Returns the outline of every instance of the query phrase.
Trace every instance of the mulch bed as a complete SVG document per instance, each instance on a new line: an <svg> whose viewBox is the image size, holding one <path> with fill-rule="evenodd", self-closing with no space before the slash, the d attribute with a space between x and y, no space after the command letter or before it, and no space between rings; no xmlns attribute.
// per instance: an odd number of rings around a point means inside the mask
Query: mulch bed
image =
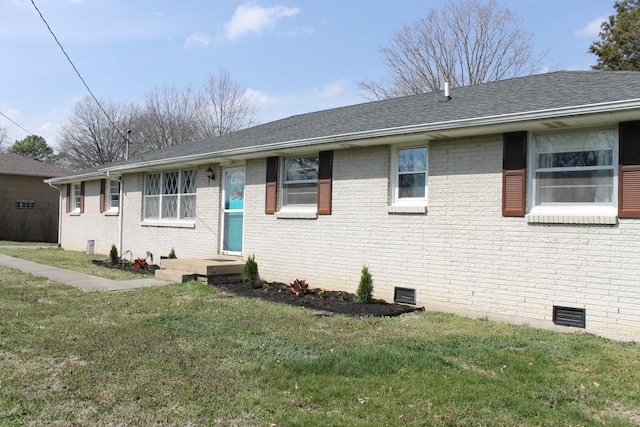
<svg viewBox="0 0 640 427"><path fill-rule="evenodd" d="M290 286L282 283L274 282L265 282L262 287L254 288L246 286L241 282L215 284L213 286L219 290L237 295L254 298L276 303L282 303L324 312L329 312L359 317L360 316L390 317L425 309L418 307L376 300L372 303L366 304L356 302L354 294L338 291L329 291L318 289L309 289L306 294L297 296L290 291Z"/></svg>

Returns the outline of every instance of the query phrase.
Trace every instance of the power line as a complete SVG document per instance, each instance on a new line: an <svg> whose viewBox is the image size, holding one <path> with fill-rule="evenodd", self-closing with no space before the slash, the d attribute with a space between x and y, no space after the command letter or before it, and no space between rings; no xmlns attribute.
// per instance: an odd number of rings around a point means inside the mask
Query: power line
<svg viewBox="0 0 640 427"><path fill-rule="evenodd" d="M26 129L22 126L6 115L4 113L0 112L0 114L12 123L20 128L30 135L34 135L35 134Z"/></svg>
<svg viewBox="0 0 640 427"><path fill-rule="evenodd" d="M109 122L123 139L125 138L106 111L102 106L74 64L67 53L55 34L33 0L31 2L49 31L58 45L76 73L88 91L95 102L106 117Z"/></svg>

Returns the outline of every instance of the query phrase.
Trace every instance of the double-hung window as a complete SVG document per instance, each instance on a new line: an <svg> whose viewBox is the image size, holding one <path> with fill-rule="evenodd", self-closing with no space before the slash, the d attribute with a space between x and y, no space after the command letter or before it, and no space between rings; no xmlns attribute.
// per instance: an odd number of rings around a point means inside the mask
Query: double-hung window
<svg viewBox="0 0 640 427"><path fill-rule="evenodd" d="M119 211L120 186L120 182L116 181L109 181L108 193L107 202L108 204L107 209L111 211Z"/></svg>
<svg viewBox="0 0 640 427"><path fill-rule="evenodd" d="M617 133L613 128L587 131L536 135L534 148L533 199L534 209L558 209L575 208L582 211L597 209L613 209L616 205L616 195Z"/></svg>
<svg viewBox="0 0 640 427"><path fill-rule="evenodd" d="M188 170L179 170L150 173L146 175L145 183L144 204L144 218L147 220L165 220L169 221L184 220L191 220L195 219L196 186L196 172L193 168Z"/></svg>
<svg viewBox="0 0 640 427"><path fill-rule="evenodd" d="M427 195L428 168L427 151L427 147L423 146L421 147L402 147L398 148L394 151L392 180L393 184L393 204L398 205L426 205Z"/></svg>
<svg viewBox="0 0 640 427"><path fill-rule="evenodd" d="M81 183L76 183L72 184L72 199L71 210L75 212L79 212L81 211L82 203L82 198Z"/></svg>
<svg viewBox="0 0 640 427"><path fill-rule="evenodd" d="M318 155L309 157L288 158L284 160L282 187L282 208L290 207L301 208L311 208L316 209L318 198L318 181L319 159Z"/></svg>

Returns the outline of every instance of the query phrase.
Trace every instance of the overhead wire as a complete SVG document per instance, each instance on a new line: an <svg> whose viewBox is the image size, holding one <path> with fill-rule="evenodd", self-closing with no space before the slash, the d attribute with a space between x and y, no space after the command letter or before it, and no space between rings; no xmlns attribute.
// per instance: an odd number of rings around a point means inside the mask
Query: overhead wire
<svg viewBox="0 0 640 427"><path fill-rule="evenodd" d="M1 115L15 125L26 132L29 135L33 135L35 134L26 129L18 123L0 111L0 115Z"/></svg>
<svg viewBox="0 0 640 427"><path fill-rule="evenodd" d="M75 72L82 82L89 93L109 122L114 128L121 137L126 140L125 137L98 100L94 94L67 53L55 34L39 9L33 0L31 2L49 31L60 48L68 61L71 65Z"/></svg>

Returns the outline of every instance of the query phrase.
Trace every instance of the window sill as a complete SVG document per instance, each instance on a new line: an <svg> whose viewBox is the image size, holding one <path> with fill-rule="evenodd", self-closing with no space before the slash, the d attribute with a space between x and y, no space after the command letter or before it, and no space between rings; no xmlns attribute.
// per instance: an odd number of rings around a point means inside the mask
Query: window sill
<svg viewBox="0 0 640 427"><path fill-rule="evenodd" d="M536 211L535 209L524 217L528 223L551 224L571 224L594 225L616 225L618 221L617 214L609 210L604 211L582 212L578 213L567 210L546 210Z"/></svg>
<svg viewBox="0 0 640 427"><path fill-rule="evenodd" d="M423 205L392 205L387 207L388 214L420 214L424 215L427 211L427 206Z"/></svg>
<svg viewBox="0 0 640 427"><path fill-rule="evenodd" d="M141 223L141 227L153 227L176 228L188 228L195 229L195 222L182 222L174 221L176 222L164 221L145 221Z"/></svg>
<svg viewBox="0 0 640 427"><path fill-rule="evenodd" d="M80 216L81 214L81 212L79 211L72 211L68 213L71 216Z"/></svg>
<svg viewBox="0 0 640 427"><path fill-rule="evenodd" d="M307 210L282 210L275 213L275 217L278 219L318 219L317 211Z"/></svg>
<svg viewBox="0 0 640 427"><path fill-rule="evenodd" d="M103 212L105 216L117 216L119 215L119 211L118 210L115 210L111 211L107 211Z"/></svg>

